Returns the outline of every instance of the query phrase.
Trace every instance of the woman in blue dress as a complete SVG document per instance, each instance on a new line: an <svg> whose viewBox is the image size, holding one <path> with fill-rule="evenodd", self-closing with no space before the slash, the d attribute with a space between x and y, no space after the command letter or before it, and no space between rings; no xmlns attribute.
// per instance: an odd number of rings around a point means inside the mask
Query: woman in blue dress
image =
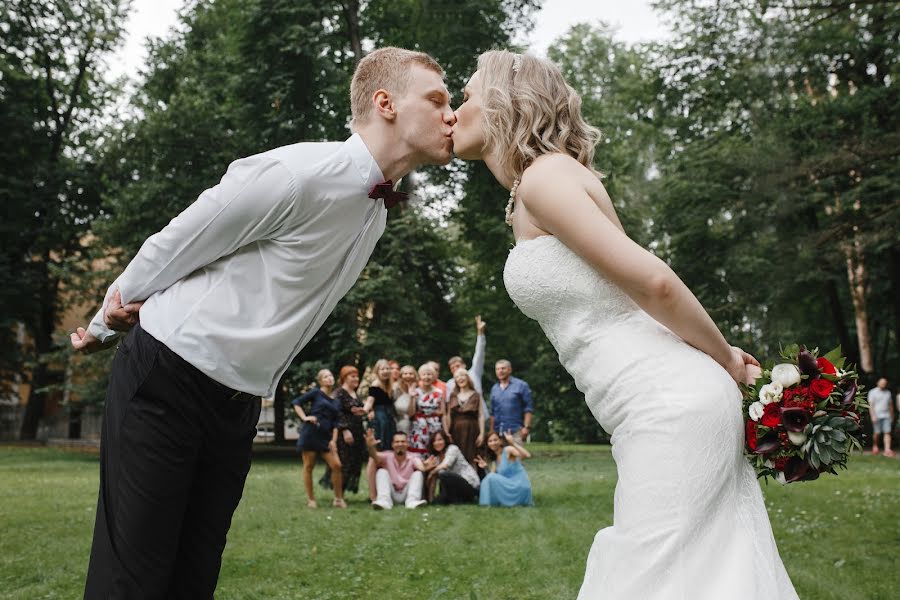
<svg viewBox="0 0 900 600"><path fill-rule="evenodd" d="M303 424L297 446L302 455L304 484L307 496L307 507L316 509L312 476L317 457L321 455L331 471L332 486L335 491L334 507L346 508L343 492L341 464L337 450L337 424L341 408L339 401L330 397L335 382L333 374L328 369L322 369L317 375L318 387L297 398L292 401L293 407Z"/></svg>
<svg viewBox="0 0 900 600"><path fill-rule="evenodd" d="M497 432L490 432L487 441L489 461L479 456L475 459L477 467L489 471L481 483L479 494L479 504L483 506L527 506L533 504L531 483L522 463L523 459L532 457L530 453L515 441L509 433L505 434L506 446Z"/></svg>

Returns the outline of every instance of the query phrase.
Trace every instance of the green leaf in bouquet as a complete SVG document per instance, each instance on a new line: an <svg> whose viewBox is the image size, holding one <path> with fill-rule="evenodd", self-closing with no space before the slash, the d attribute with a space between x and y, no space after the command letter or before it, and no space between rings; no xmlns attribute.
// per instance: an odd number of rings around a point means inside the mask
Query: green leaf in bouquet
<svg viewBox="0 0 900 600"><path fill-rule="evenodd" d="M839 345L827 353L824 357L826 359L837 367L837 362L843 358L840 345Z"/></svg>
<svg viewBox="0 0 900 600"><path fill-rule="evenodd" d="M800 351L800 348L798 344L794 343L780 349L780 355L784 358L788 360L795 360Z"/></svg>

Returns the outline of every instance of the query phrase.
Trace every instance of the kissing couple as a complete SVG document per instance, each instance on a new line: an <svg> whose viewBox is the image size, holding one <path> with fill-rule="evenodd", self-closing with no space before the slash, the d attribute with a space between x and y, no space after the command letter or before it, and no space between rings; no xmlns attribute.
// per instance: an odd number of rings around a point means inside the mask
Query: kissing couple
<svg viewBox="0 0 900 600"><path fill-rule="evenodd" d="M70 335L74 350L86 353L116 346L101 435L100 489L84 598L213 598L231 518L242 496L262 396L272 396L281 376L358 278L385 228L388 209L404 199L393 183L422 164L444 165L453 157L484 161L508 194L505 217L517 240L504 269L505 286L518 307L542 326L601 426L611 434L618 474L613 525L599 532L589 553L579 599L797 598L777 551L756 476L742 454L741 384L760 372L755 358L728 343L696 298L665 263L627 237L592 162L600 132L583 121L580 98L549 60L500 50L483 53L455 112L441 66L427 54L388 46L369 53L357 65L350 88L352 134L345 142L300 142L232 162L221 179L146 243L110 287L92 323Z"/></svg>

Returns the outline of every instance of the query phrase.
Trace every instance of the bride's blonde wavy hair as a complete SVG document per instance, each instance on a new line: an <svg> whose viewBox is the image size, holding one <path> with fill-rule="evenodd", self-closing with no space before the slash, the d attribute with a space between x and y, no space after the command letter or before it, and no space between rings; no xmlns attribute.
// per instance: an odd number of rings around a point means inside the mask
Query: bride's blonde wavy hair
<svg viewBox="0 0 900 600"><path fill-rule="evenodd" d="M559 69L550 61L525 54L517 54L503 50L491 50L480 55L477 64L480 74L482 98L482 122L486 149L495 154L501 166L510 171L517 177L540 155L551 153L567 153L600 177L601 175L593 166L595 146L600 141L601 132L583 119L581 112L581 99L575 90L566 83Z"/></svg>

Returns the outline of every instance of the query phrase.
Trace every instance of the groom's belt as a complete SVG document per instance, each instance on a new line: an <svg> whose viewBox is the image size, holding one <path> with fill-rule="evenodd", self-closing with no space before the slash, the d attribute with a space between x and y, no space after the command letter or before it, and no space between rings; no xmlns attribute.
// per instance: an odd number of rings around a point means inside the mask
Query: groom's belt
<svg viewBox="0 0 900 600"><path fill-rule="evenodd" d="M225 395L227 401L250 401L259 398L258 395L246 392L238 391L223 385L219 383Z"/></svg>

